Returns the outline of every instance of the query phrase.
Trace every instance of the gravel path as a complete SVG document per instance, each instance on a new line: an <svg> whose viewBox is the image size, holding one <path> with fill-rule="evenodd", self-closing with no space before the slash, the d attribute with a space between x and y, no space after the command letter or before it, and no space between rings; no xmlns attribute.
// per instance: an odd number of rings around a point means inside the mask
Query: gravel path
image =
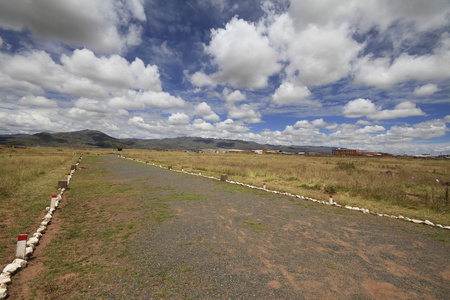
<svg viewBox="0 0 450 300"><path fill-rule="evenodd" d="M147 203L157 203L171 211L159 225L143 227L134 238L135 242L131 249L134 276L120 279L127 288L133 291L135 298L154 298L189 299L193 298L234 299L417 299L448 299L450 292L449 244L437 241L419 232L413 224L312 203L289 197L271 194L200 177L177 173L113 157L105 157L102 166L113 172L116 180L130 183L145 191L135 196L136 206L142 208L142 214Z"/></svg>

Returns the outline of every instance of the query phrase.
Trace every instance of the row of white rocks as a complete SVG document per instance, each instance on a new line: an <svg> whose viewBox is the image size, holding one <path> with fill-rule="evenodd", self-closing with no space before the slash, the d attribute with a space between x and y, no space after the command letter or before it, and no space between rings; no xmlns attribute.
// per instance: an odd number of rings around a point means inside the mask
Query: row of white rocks
<svg viewBox="0 0 450 300"><path fill-rule="evenodd" d="M40 240L50 224L54 214L59 204L66 189L65 188L61 188L58 195L56 197L52 197L52 202L51 200L50 206L46 207L47 212L36 231L26 242L25 254L24 258L17 258L15 259L3 269L0 275L0 299L4 299L8 297L8 285L12 283L11 277L19 271L27 266L27 261L32 255L35 249L39 244ZM76 171L73 168L67 176L67 186L68 186L73 174ZM78 166L80 161L81 161L81 155L76 165Z"/></svg>
<svg viewBox="0 0 450 300"><path fill-rule="evenodd" d="M243 183L233 181L229 180L224 180L227 182L233 184L244 186L249 188L261 190L272 193L277 194L289 196L317 203L326 205L330 205L343 208L350 210L357 211L367 214L377 215L378 216L407 221L417 224L422 224L443 229L450 230L450 226L445 226L440 224L436 224L428 220L423 221L423 220L412 219L401 215L398 216L378 213L364 208L354 207L347 205L342 205L337 203L333 200L329 201L322 201L304 196L296 195L289 193L285 192L281 192L267 189L265 185L262 187L258 187ZM174 170L170 167L166 168L159 164L151 163L147 161L145 162L137 159L129 158L119 155L119 157L126 159L131 160L161 168L168 169L172 171L177 172L198 176L220 181L221 179L214 177L208 176L204 176L201 172L197 173L193 173L187 172L183 170Z"/></svg>

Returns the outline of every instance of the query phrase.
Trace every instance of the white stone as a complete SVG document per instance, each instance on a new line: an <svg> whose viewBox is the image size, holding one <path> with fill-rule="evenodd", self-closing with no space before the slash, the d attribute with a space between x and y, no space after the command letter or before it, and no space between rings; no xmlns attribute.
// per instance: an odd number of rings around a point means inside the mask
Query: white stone
<svg viewBox="0 0 450 300"><path fill-rule="evenodd" d="M345 208L348 209L352 209L352 207L347 205L345 205Z"/></svg>
<svg viewBox="0 0 450 300"><path fill-rule="evenodd" d="M445 226L442 228L449 230L450 230L450 226Z"/></svg>
<svg viewBox="0 0 450 300"><path fill-rule="evenodd" d="M47 220L43 220L41 223L42 226L47 226L49 223L49 221Z"/></svg>
<svg viewBox="0 0 450 300"><path fill-rule="evenodd" d="M42 237L42 233L39 233L37 232L33 234L33 237L35 237L39 239Z"/></svg>
<svg viewBox="0 0 450 300"><path fill-rule="evenodd" d="M14 259L12 263L15 264L21 265L20 266L21 268L25 268L27 265L27 261L23 259L15 258L17 259Z"/></svg>
<svg viewBox="0 0 450 300"><path fill-rule="evenodd" d="M9 274L5 273L1 273L0 276L0 284L10 284L11 282L11 278Z"/></svg>
<svg viewBox="0 0 450 300"><path fill-rule="evenodd" d="M443 228L444 228L444 226L440 224L436 224L436 227Z"/></svg>
<svg viewBox="0 0 450 300"><path fill-rule="evenodd" d="M8 297L7 289L0 289L0 299L6 299L7 295Z"/></svg>
<svg viewBox="0 0 450 300"><path fill-rule="evenodd" d="M44 217L44 220L51 220L52 218L52 214L51 213L47 213Z"/></svg>
<svg viewBox="0 0 450 300"><path fill-rule="evenodd" d="M18 264L10 263L12 264L9 264L3 269L3 273L10 274L10 275L15 273L19 268L20 270L20 265Z"/></svg>
<svg viewBox="0 0 450 300"><path fill-rule="evenodd" d="M432 226L435 226L435 224L428 220L426 220L425 219L424 224Z"/></svg>
<svg viewBox="0 0 450 300"><path fill-rule="evenodd" d="M45 233L45 232L47 228L46 226L41 225L37 230L36 232L39 233Z"/></svg>
<svg viewBox="0 0 450 300"><path fill-rule="evenodd" d="M407 217L405 217L405 220L409 222L410 220L411 222L411 219Z"/></svg>
<svg viewBox="0 0 450 300"><path fill-rule="evenodd" d="M425 223L423 221L415 219L413 219L410 221L416 224L420 224Z"/></svg>
<svg viewBox="0 0 450 300"><path fill-rule="evenodd" d="M403 220L405 219L405 217L401 215L400 216L399 214L398 219Z"/></svg>
<svg viewBox="0 0 450 300"><path fill-rule="evenodd" d="M35 237L31 237L33 238L28 239L27 244L27 246L31 246L31 245L35 246L39 243L39 239Z"/></svg>
<svg viewBox="0 0 450 300"><path fill-rule="evenodd" d="M26 247L25 254L26 257L28 257L32 255L34 251L34 248L32 247Z"/></svg>

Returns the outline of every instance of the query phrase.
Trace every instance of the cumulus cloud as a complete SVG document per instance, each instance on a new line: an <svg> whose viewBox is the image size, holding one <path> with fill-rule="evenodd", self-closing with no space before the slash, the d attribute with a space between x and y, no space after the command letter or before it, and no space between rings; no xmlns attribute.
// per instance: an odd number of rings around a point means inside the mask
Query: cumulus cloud
<svg viewBox="0 0 450 300"><path fill-rule="evenodd" d="M356 58L362 46L352 39L349 30L346 26L336 27L319 27L312 25L302 31L294 34L289 39L287 54L289 64L286 69L288 76L294 76L298 71L298 76L303 83L309 85L323 85L337 81L347 76L352 69L352 63Z"/></svg>
<svg viewBox="0 0 450 300"><path fill-rule="evenodd" d="M268 77L281 70L281 65L277 62L278 58L278 54L270 45L269 39L258 31L254 24L235 17L226 24L225 28L215 29L211 29L211 39L210 43L204 50L212 57L214 64L218 66L219 71L214 75L223 83L227 83L236 88L244 87L249 88L261 88L267 86Z"/></svg>
<svg viewBox="0 0 450 300"><path fill-rule="evenodd" d="M70 128L67 123L60 120L55 120L54 111L48 110L20 109L22 110L16 110L0 111L0 119L3 126L7 126L11 133L22 133L35 132L36 128L39 128L39 131L62 131L67 130Z"/></svg>
<svg viewBox="0 0 450 300"><path fill-rule="evenodd" d="M158 67L150 65L145 66L142 60L137 57L131 64L124 58L118 55L112 55L109 57L97 57L91 50L85 49L76 49L73 53L71 57L63 54L61 57L61 61L65 69L72 74L88 79L99 84L113 87L143 89L146 90L161 91L161 83L159 76Z"/></svg>
<svg viewBox="0 0 450 300"><path fill-rule="evenodd" d="M130 1L104 0L68 0L63 2L54 0L32 1L12 1L1 0L0 5L0 27L11 30L22 31L28 29L37 37L43 39L58 39L70 45L84 45L94 50L106 53L122 53L131 45L140 44L141 26L132 21L142 22L146 20L142 1L136 0Z"/></svg>
<svg viewBox="0 0 450 300"><path fill-rule="evenodd" d="M382 111L381 107L376 107L374 103L370 100L361 98L348 102L343 108L343 113L345 117L352 118L359 118L364 116L370 119L380 120L400 118L414 116L425 116L426 114L419 108L417 108L415 104L408 101L399 104L395 106L392 110L387 109Z"/></svg>
<svg viewBox="0 0 450 300"><path fill-rule="evenodd" d="M26 91L33 91L41 94L46 90L80 96L95 97L103 97L119 89L138 89L149 90L157 92L161 91L161 83L157 66L146 65L137 57L132 63L128 63L123 57L116 55L109 57L97 57L92 51L85 49L76 49L70 57L64 54L60 57L62 64L56 63L49 54L43 51L31 51L20 54L11 55L0 53L0 77L5 79L6 85L0 84L0 89L15 89L22 88Z"/></svg>
<svg viewBox="0 0 450 300"><path fill-rule="evenodd" d="M186 74L189 78L190 82L194 85L199 87L208 86L216 86L217 84L215 78L214 80L214 75L212 75L210 76L202 72L198 71L192 75Z"/></svg>
<svg viewBox="0 0 450 300"><path fill-rule="evenodd" d="M312 101L306 98L311 94L309 90L306 86L296 86L289 82L283 82L278 88L272 96L273 102L280 106L285 105L311 105L316 104Z"/></svg>
<svg viewBox="0 0 450 300"><path fill-rule="evenodd" d="M392 61L391 58L385 57L374 58L371 54L367 55L359 60L355 65L355 81L362 84L370 86L374 86L379 88L388 89L399 83L411 80L423 81L432 80L441 80L450 78L450 37L445 34L442 38L440 47L436 48L431 54L421 55L411 55L404 53L399 56Z"/></svg>
<svg viewBox="0 0 450 300"><path fill-rule="evenodd" d="M436 84L428 84L415 88L413 94L420 97L425 96L429 96L433 94L439 90Z"/></svg>
<svg viewBox="0 0 450 300"><path fill-rule="evenodd" d="M343 115L349 118L359 118L364 116L373 114L377 112L377 109L375 105L372 101L367 99L366 99L361 98L354 100L347 103L343 108Z"/></svg>
<svg viewBox="0 0 450 300"><path fill-rule="evenodd" d="M231 103L238 102L246 100L246 95L244 94L240 91L239 90L231 91L227 88L224 88L222 92L222 93L224 96L226 101Z"/></svg>
<svg viewBox="0 0 450 300"><path fill-rule="evenodd" d="M215 113L213 112L211 108L206 102L201 102L203 103L198 104L195 109L195 115L200 116L206 121L216 122L220 121L220 117Z"/></svg>
<svg viewBox="0 0 450 300"><path fill-rule="evenodd" d="M217 129L232 133L245 132L249 131L249 128L245 127L242 121L234 121L231 119L227 119L222 122L215 123L215 126Z"/></svg>
<svg viewBox="0 0 450 300"><path fill-rule="evenodd" d="M169 124L174 125L186 125L190 123L190 117L187 115L183 113L174 113L170 115L168 119Z"/></svg>
<svg viewBox="0 0 450 300"><path fill-rule="evenodd" d="M48 99L46 97L40 96L38 96L28 95L23 97L19 100L19 104L23 106L34 106L44 108L54 108L58 107L57 101Z"/></svg>
<svg viewBox="0 0 450 300"><path fill-rule="evenodd" d="M387 130L382 126L378 125L375 125L371 126L365 126L364 128L358 129L354 132L357 133L374 133Z"/></svg>
<svg viewBox="0 0 450 300"><path fill-rule="evenodd" d="M382 32L386 30L395 22L399 22L413 25L416 30L421 31L431 30L448 24L448 15L450 11L448 4L445 0L441 0L429 2L424 2L420 0L402 1L390 1L386 0L374 1L342 0L338 1L328 0L307 0L305 1L291 1L289 10L289 14L294 20L295 27L300 30L306 27L311 23L323 26L330 24L338 25L349 22L357 25L359 30L366 32L375 26Z"/></svg>
<svg viewBox="0 0 450 300"><path fill-rule="evenodd" d="M261 115L259 112L255 112L249 105L245 104L242 105L238 107L234 106L232 106L228 114L228 118L235 119L239 119L245 122L250 123L258 123L262 122L261 119Z"/></svg>

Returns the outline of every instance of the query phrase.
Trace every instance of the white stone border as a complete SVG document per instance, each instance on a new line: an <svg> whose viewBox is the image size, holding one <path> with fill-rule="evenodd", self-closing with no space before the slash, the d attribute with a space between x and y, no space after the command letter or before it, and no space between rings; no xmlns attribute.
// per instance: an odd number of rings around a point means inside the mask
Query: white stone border
<svg viewBox="0 0 450 300"><path fill-rule="evenodd" d="M27 267L27 261L32 255L35 249L39 245L39 241L43 235L46 231L59 204L66 189L61 187L59 190L59 194L52 198L50 206L46 207L47 212L36 231L26 242L25 255L24 259L18 258L14 259L12 263L3 268L2 272L0 274L0 299L4 299L8 297L8 285L12 283L11 277L23 268ZM67 187L71 179L76 169L72 169L67 175ZM82 154L77 161L76 166L78 166L82 158Z"/></svg>
<svg viewBox="0 0 450 300"><path fill-rule="evenodd" d="M443 229L450 230L450 226L445 226L440 224L436 224L428 220L423 221L421 220L413 219L400 215L398 216L378 213L364 208L354 207L347 205L343 206L335 202L331 195L329 201L322 201L307 197L293 194L285 192L281 192L267 189L265 182L263 187L258 187L243 183L233 181L229 180L226 180L227 183L235 184L276 194L284 195L310 201L321 204L330 205L364 213L369 214L395 219L407 221L416 224L422 224ZM183 170L179 171L168 167L168 170L181 173L208 178L220 181L221 179L209 176L204 176L200 171L198 174L194 173L190 173ZM152 163L125 157L119 154L118 157L142 163L165 169L161 164L159 165Z"/></svg>

